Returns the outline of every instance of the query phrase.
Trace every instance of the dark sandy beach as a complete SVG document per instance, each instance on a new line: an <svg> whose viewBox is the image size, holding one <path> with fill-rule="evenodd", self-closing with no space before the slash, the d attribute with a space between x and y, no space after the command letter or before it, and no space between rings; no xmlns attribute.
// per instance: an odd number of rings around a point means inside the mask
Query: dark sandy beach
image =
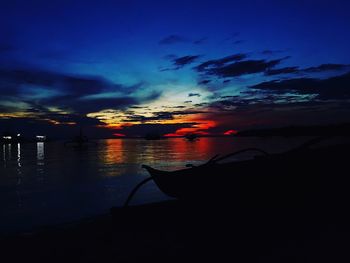
<svg viewBox="0 0 350 263"><path fill-rule="evenodd" d="M1 262L137 262L146 260L160 262L176 262L191 260L195 261L210 260L220 262L226 261L249 262L349 262L348 248L350 244L349 239L350 230L345 209L337 207L329 208L301 208L297 209L275 208L243 208L227 205L202 207L198 204L182 203L177 200L146 205L130 207L125 209L117 208L111 210L111 214L92 219L88 219L75 224L51 227L32 233L6 237L1 238Z"/></svg>

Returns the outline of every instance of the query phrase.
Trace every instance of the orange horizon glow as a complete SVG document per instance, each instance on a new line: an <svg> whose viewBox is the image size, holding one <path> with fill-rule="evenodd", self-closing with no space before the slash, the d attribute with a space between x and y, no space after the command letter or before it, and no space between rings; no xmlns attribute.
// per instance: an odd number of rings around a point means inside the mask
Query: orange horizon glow
<svg viewBox="0 0 350 263"><path fill-rule="evenodd" d="M204 118L200 118L200 120L197 116L197 118L186 118L186 122L191 123L195 122L198 123L193 126L194 127L185 128L181 128L177 130L173 133L170 133L163 136L169 137L180 136L184 136L188 134L194 133L198 135L209 135L210 133L206 131L211 128L216 127L217 125L216 121L212 120L208 120Z"/></svg>
<svg viewBox="0 0 350 263"><path fill-rule="evenodd" d="M163 135L165 137L177 137L181 136L175 133L171 133Z"/></svg>
<svg viewBox="0 0 350 263"><path fill-rule="evenodd" d="M113 136L120 137L124 137L127 135L120 133L113 133Z"/></svg>
<svg viewBox="0 0 350 263"><path fill-rule="evenodd" d="M179 129L182 131L178 132L179 130L174 133L169 133L164 135L164 137L179 137L186 136L188 134L205 135L210 135L210 133L208 132L202 131L186 132L182 130L184 129Z"/></svg>
<svg viewBox="0 0 350 263"><path fill-rule="evenodd" d="M107 128L114 130L122 131L124 127L128 127L136 125L145 124L161 124L165 125L174 124L189 124L193 127L180 128L175 131L171 133L164 134L163 136L168 137L176 137L183 136L194 133L200 135L208 135L212 134L206 130L210 130L209 129L217 126L217 122L211 119L208 119L208 115L207 117L206 114L199 114L196 116L192 116L188 115L180 116L175 119L166 120L158 121L160 120L154 121L135 123L125 123L127 122L119 123L106 123ZM127 135L121 133L114 133L113 135L119 137L123 137Z"/></svg>

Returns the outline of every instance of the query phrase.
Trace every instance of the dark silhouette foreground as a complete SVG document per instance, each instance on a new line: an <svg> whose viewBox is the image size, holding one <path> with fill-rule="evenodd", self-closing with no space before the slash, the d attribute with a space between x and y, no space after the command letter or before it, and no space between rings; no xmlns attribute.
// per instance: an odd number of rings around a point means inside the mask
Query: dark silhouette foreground
<svg viewBox="0 0 350 263"><path fill-rule="evenodd" d="M349 198L348 145L340 145L332 147L321 148L316 151L301 149L283 155L258 157L254 161L255 166L241 163L231 177L237 176L243 192L230 181L218 182L211 180L211 189L205 179L198 181L196 176L186 181L187 187L177 182L177 187L169 189L169 195L180 193L179 200L143 205L111 209L111 214L76 224L53 227L34 233L2 238L0 246L1 256L2 262L181 262L210 260L217 262L350 262L350 256L348 252L350 231L348 210ZM226 165L220 168L210 163L201 168L204 174L221 174L229 169ZM240 175L248 168L247 178ZM278 179L277 174L289 179ZM196 195L189 191L191 186ZM264 163L272 161L273 166ZM189 172L197 168L188 168Z"/></svg>
<svg viewBox="0 0 350 263"><path fill-rule="evenodd" d="M200 166L187 165L191 167L174 171L162 171L143 164L143 166L152 176L140 183L131 194L127 200L126 205L130 202L132 196L141 185L152 179L163 192L169 196L182 200L195 200L200 203L216 205L223 202L234 203L249 207L303 207L324 205L345 204L350 200L350 195L348 190L350 179L348 175L349 165L349 144L341 144L312 148L325 138L316 138L295 149L282 153L274 154L269 154L262 150L254 148L239 151L222 157L216 156ZM224 161L230 158L247 151L252 151L260 153L254 158L241 161Z"/></svg>
<svg viewBox="0 0 350 263"><path fill-rule="evenodd" d="M65 226L48 229L34 234L1 239L1 257L3 262L138 262L142 261L153 262L182 262L211 260L217 262L340 262L347 262L350 258L348 252L350 228L348 223L349 218L344 208L312 209L267 209L255 208L251 209L232 206L203 206L193 203L182 203L178 201L169 201L164 203L113 209L112 215L80 223L79 225Z"/></svg>

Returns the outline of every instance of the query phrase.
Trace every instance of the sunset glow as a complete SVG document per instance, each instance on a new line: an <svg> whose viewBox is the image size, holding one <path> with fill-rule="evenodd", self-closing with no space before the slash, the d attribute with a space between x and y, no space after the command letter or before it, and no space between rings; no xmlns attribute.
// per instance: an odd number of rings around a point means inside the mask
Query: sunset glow
<svg viewBox="0 0 350 263"><path fill-rule="evenodd" d="M183 136L189 133L205 135L233 135L238 131L267 127L337 123L349 121L349 106L350 60L347 55L350 42L347 25L348 15L343 13L344 8L333 7L337 17L326 16L311 4L290 3L288 8L270 3L241 3L237 4L231 1L201 3L189 2L185 8L192 16L183 16L183 6L179 3L146 3L139 1L135 5L127 1L120 6L118 1L110 1L96 10L93 6L80 1L70 5L63 3L59 5L58 10L72 10L64 20L59 13L43 12L38 10L51 10L49 2L37 6L23 1L22 5L8 4L7 9L0 8L0 16L2 20L0 47L0 132L12 130L31 136L38 130L51 133L53 137L72 137L82 128L87 135L98 138L111 138L121 133L127 137L141 137L150 132L168 136ZM260 11L252 17L250 12L257 4ZM292 23L283 17L299 17ZM18 12L18 6L29 12ZM307 16L302 10L312 10ZM175 17L181 17L181 22Z"/></svg>

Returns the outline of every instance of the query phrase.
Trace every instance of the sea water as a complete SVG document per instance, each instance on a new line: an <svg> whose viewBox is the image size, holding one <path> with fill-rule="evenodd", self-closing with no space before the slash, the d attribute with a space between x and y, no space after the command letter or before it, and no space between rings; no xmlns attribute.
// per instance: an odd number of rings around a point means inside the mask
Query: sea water
<svg viewBox="0 0 350 263"><path fill-rule="evenodd" d="M141 168L142 163L161 169L172 170L184 168L189 163L197 165L205 162L216 154L227 154L244 148L255 147L261 148L269 152L282 152L297 146L307 139L303 138L269 138L237 137L208 137L189 142L183 138L171 138L159 140L129 139L118 139L98 140L84 147L65 146L63 142L47 142L6 144L0 145L0 234L28 231L41 227L74 221L84 218L106 213L112 206L122 206L133 187L148 176L147 171ZM159 201L169 198L162 194L154 183L150 182L137 193L131 204L139 204ZM234 158L245 158L243 154Z"/></svg>

